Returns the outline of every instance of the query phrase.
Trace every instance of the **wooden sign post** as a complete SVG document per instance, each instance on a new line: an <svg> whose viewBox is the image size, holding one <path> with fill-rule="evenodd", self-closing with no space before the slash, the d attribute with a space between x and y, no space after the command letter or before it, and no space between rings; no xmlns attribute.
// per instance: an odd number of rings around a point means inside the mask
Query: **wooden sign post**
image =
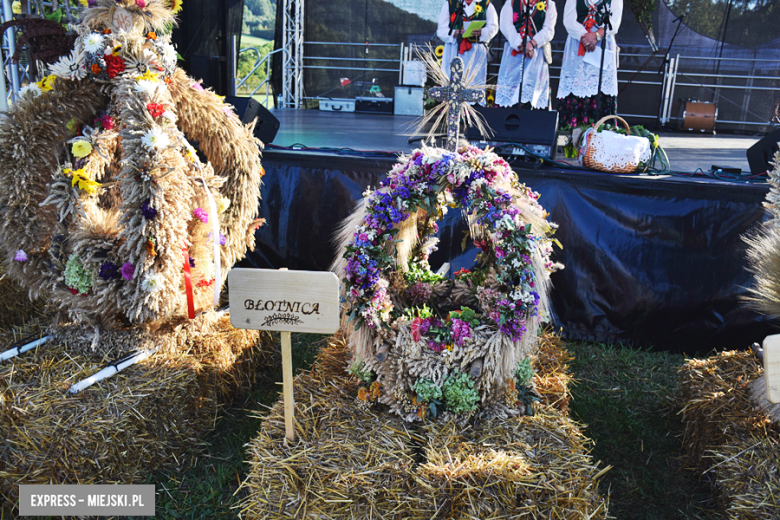
<svg viewBox="0 0 780 520"><path fill-rule="evenodd" d="M283 380L283 400L285 408L285 420L286 438L292 442L295 438L293 421L294 409L291 346L291 332L334 333L339 329L339 280L334 273L326 272L233 268L228 276L231 325L236 328L281 332Z"/></svg>

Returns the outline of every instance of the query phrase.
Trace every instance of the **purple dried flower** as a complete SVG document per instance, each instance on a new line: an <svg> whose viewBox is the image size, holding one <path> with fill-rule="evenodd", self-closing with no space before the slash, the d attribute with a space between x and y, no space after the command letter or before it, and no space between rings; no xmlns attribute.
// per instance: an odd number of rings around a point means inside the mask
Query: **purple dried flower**
<svg viewBox="0 0 780 520"><path fill-rule="evenodd" d="M225 236L220 233L219 235L220 239L219 241L221 246L225 246L227 241Z"/></svg>
<svg viewBox="0 0 780 520"><path fill-rule="evenodd" d="M147 220L151 220L155 218L157 214L157 210L150 205L150 200L147 200L142 203L141 210L142 214Z"/></svg>
<svg viewBox="0 0 780 520"><path fill-rule="evenodd" d="M471 338L471 330L470 325L466 322L457 318L452 320L451 331L452 338L459 347L463 346L463 341L467 338Z"/></svg>
<svg viewBox="0 0 780 520"><path fill-rule="evenodd" d="M418 306L428 302L431 296L433 288L430 284L423 282L418 282L407 289L406 294L413 306Z"/></svg>
<svg viewBox="0 0 780 520"><path fill-rule="evenodd" d="M196 208L193 212L195 218L198 218L201 222L206 223L208 223L208 217L209 219L208 213L204 210L200 208Z"/></svg>
<svg viewBox="0 0 780 520"><path fill-rule="evenodd" d="M122 276L127 280L131 280L133 277L135 271L135 267L130 263L128 262L124 264L123 265L121 271L122 272Z"/></svg>
<svg viewBox="0 0 780 520"><path fill-rule="evenodd" d="M101 266L99 272L99 277L104 280L109 281L118 278L119 275L118 270L118 266L110 261L105 261Z"/></svg>
<svg viewBox="0 0 780 520"><path fill-rule="evenodd" d="M13 260L21 262L26 262L28 259L27 255L23 250L19 249L16 253Z"/></svg>

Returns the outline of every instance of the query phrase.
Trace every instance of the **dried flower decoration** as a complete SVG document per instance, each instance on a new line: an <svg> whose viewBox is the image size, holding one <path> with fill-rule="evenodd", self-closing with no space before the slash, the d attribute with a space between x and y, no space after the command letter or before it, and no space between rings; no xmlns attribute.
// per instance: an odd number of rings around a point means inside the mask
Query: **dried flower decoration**
<svg viewBox="0 0 780 520"><path fill-rule="evenodd" d="M99 277L105 281L109 281L118 278L119 274L118 266L110 261L105 261L101 266L99 272Z"/></svg>
<svg viewBox="0 0 780 520"><path fill-rule="evenodd" d="M28 259L27 255L23 250L19 249L16 253L14 257L14 260L20 262L26 262Z"/></svg>
<svg viewBox="0 0 780 520"><path fill-rule="evenodd" d="M121 273L124 279L129 280L133 278L135 272L135 268L132 263L127 262L122 265Z"/></svg>
<svg viewBox="0 0 780 520"><path fill-rule="evenodd" d="M155 293L163 289L165 283L165 278L162 273L149 273L143 280L142 285L142 289L148 293Z"/></svg>
<svg viewBox="0 0 780 520"><path fill-rule="evenodd" d="M198 219L203 223L208 223L208 221L209 217L207 212L201 208L196 208L193 212L194 217Z"/></svg>
<svg viewBox="0 0 780 520"><path fill-rule="evenodd" d="M84 39L84 51L88 53L94 53L101 52L103 48L105 38L100 34L96 33L92 33Z"/></svg>
<svg viewBox="0 0 780 520"><path fill-rule="evenodd" d="M72 177L72 182L71 186L75 187L78 183L78 188L86 192L87 194L91 195L96 194L101 184L88 178L83 169L73 170L67 168L62 170L64 174Z"/></svg>
<svg viewBox="0 0 780 520"><path fill-rule="evenodd" d="M94 150L90 142L83 140L78 140L73 143L71 151L74 157L81 158L86 157Z"/></svg>
<svg viewBox="0 0 780 520"><path fill-rule="evenodd" d="M143 146L150 152L158 151L168 147L170 144L170 139L166 133L162 129L155 127L145 133L142 139Z"/></svg>
<svg viewBox="0 0 780 520"><path fill-rule="evenodd" d="M162 116L165 112L165 108L162 104L158 103L149 103L146 107L149 113L155 118Z"/></svg>
<svg viewBox="0 0 780 520"><path fill-rule="evenodd" d="M104 55L104 60L106 63L106 71L110 79L114 78L126 70L125 60L118 56L111 54Z"/></svg>
<svg viewBox="0 0 780 520"><path fill-rule="evenodd" d="M150 200L146 199L148 200L144 201L141 207L141 212L144 217L148 220L153 220L157 215L157 210L150 205Z"/></svg>

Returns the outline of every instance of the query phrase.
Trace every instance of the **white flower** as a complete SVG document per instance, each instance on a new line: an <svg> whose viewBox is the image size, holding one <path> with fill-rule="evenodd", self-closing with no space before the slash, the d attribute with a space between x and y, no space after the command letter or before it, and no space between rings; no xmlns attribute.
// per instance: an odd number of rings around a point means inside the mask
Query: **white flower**
<svg viewBox="0 0 780 520"><path fill-rule="evenodd" d="M165 285L165 280L164 276L160 273L149 273L144 279L142 283L142 289L149 293L155 293L163 289Z"/></svg>
<svg viewBox="0 0 780 520"><path fill-rule="evenodd" d="M148 49L143 49L142 53L137 56L131 56L126 59L126 72L133 77L142 76L148 72L151 72L155 74L159 73L161 69L156 62L156 55Z"/></svg>
<svg viewBox="0 0 780 520"><path fill-rule="evenodd" d="M161 52L161 57L164 64L169 67L175 67L178 58L176 50L172 44L168 43L163 43L159 45Z"/></svg>
<svg viewBox="0 0 780 520"><path fill-rule="evenodd" d="M157 127L155 127L145 133L142 139L143 146L150 151L160 150L170 146L170 138L164 131Z"/></svg>
<svg viewBox="0 0 780 520"><path fill-rule="evenodd" d="M172 112L169 110L165 110L162 115L163 118L170 121L170 122L174 122L177 120L177 116Z"/></svg>
<svg viewBox="0 0 780 520"><path fill-rule="evenodd" d="M88 53L95 53L102 52L103 47L104 43L104 39L103 35L96 33L92 33L84 39L84 50Z"/></svg>
<svg viewBox="0 0 780 520"><path fill-rule="evenodd" d="M40 96L42 92L39 86L35 83L31 83L21 88L19 92L20 97L30 97L34 98Z"/></svg>
<svg viewBox="0 0 780 520"><path fill-rule="evenodd" d="M158 86L158 82L151 80L141 80L136 82L134 88L137 92L146 93L151 97L154 93Z"/></svg>
<svg viewBox="0 0 780 520"><path fill-rule="evenodd" d="M59 78L73 80L83 79L86 75L86 69L83 63L84 55L82 51L74 49L69 56L64 56L57 62L50 66L50 72Z"/></svg>
<svg viewBox="0 0 780 520"><path fill-rule="evenodd" d="M207 261L203 269L203 277L205 281L210 281L215 279L215 267L213 262Z"/></svg>

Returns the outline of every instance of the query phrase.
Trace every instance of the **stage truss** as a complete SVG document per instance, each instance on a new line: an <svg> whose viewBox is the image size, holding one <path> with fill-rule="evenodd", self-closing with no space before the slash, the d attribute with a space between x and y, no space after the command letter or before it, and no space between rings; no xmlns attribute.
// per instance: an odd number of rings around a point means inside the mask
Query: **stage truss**
<svg viewBox="0 0 780 520"><path fill-rule="evenodd" d="M282 55L282 98L283 105L277 108L302 108L303 96L303 42L304 0L283 0L283 24L282 47L284 51Z"/></svg>

